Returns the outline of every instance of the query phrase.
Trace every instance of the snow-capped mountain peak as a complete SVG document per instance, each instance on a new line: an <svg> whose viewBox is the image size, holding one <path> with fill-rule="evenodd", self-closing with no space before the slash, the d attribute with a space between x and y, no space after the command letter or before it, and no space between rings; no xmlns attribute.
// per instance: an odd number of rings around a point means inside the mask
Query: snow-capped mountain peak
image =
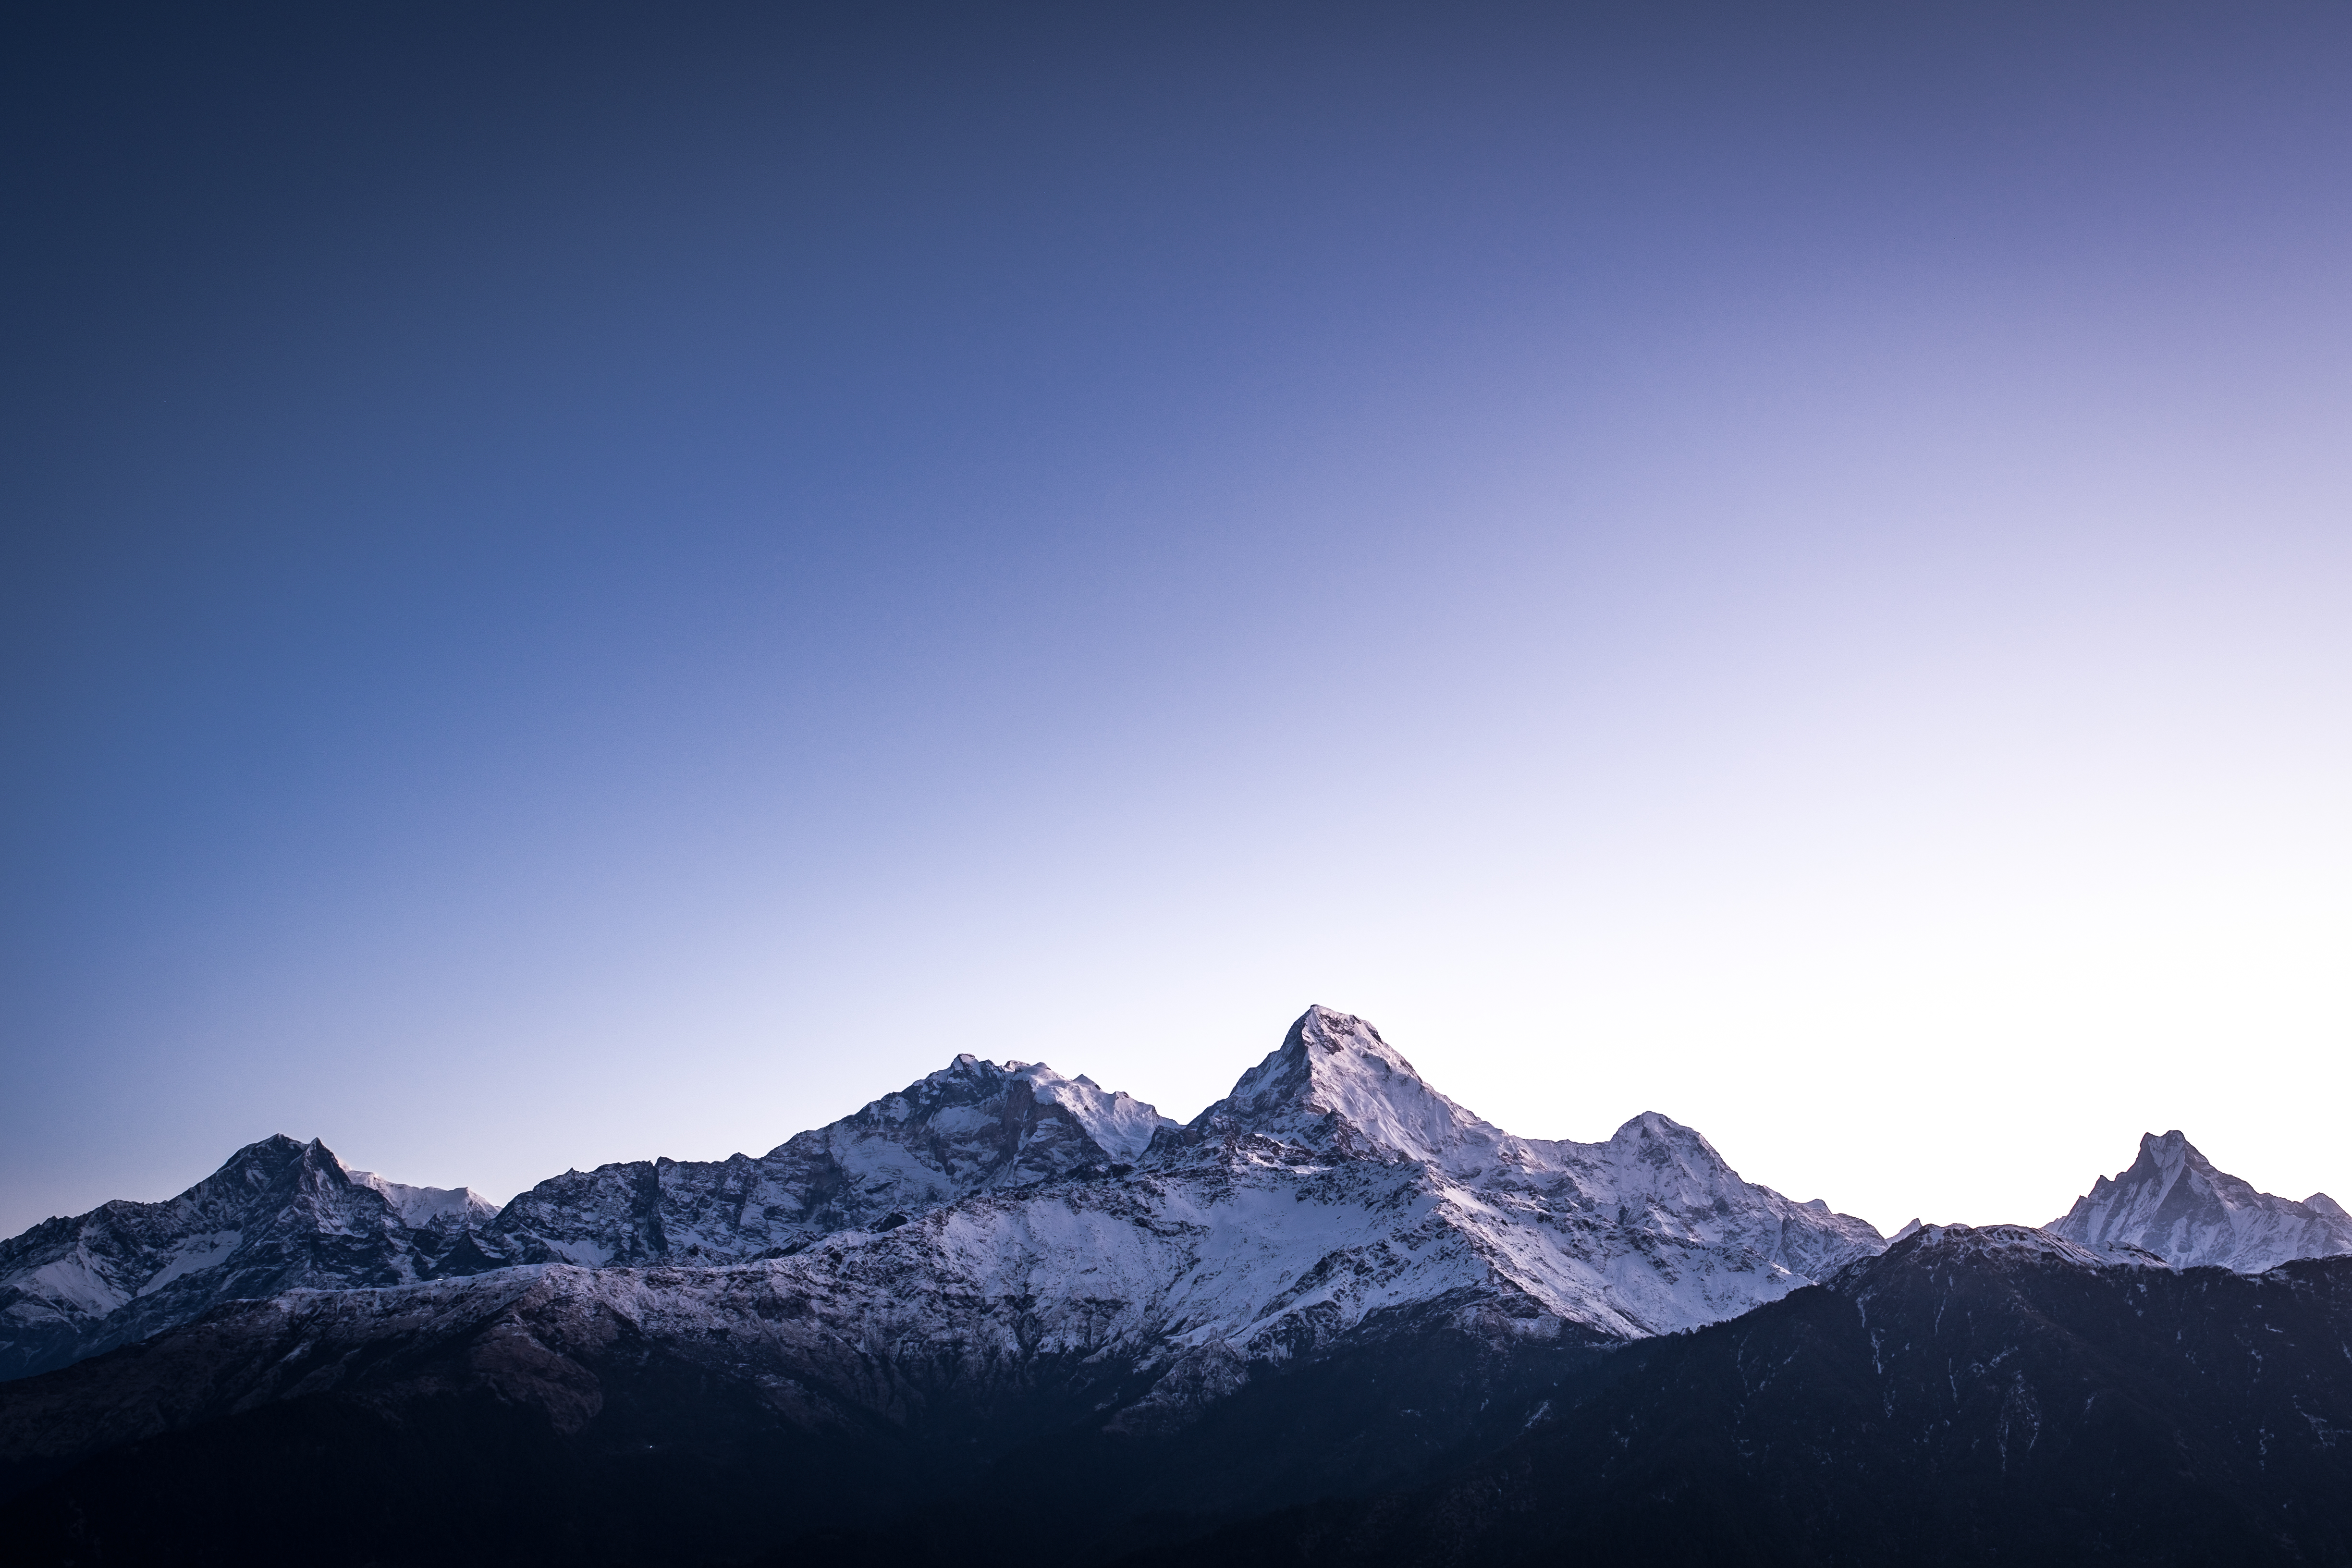
<svg viewBox="0 0 2352 1568"><path fill-rule="evenodd" d="M1647 1111L1625 1121L1603 1145L1545 1144L1573 1168L1597 1157L1613 1172L1612 1190L1619 1203L1639 1202L1666 1211L1700 1215L1715 1206L1727 1191L1749 1186L1700 1132L1658 1112ZM1799 1203L1772 1194L1775 1202L1828 1218L1832 1213L1824 1200ZM1862 1226L1853 1236L1875 1241L1876 1232Z"/></svg>
<svg viewBox="0 0 2352 1568"><path fill-rule="evenodd" d="M1653 1110L1627 1120L1612 1136L1608 1144L1622 1158L1712 1185L1731 1169L1713 1145L1697 1131Z"/></svg>
<svg viewBox="0 0 2352 1568"><path fill-rule="evenodd" d="M1055 1106L1108 1156L1129 1160L1140 1153L1160 1127L1177 1124L1124 1091L1106 1091L1086 1076L1066 1077L1044 1063L1010 1060L1001 1064L962 1052L948 1065L899 1092L873 1102L848 1119L789 1141L767 1156L773 1160L803 1141L851 1127L902 1143L919 1134L971 1127L1018 1113L1004 1109L1008 1093L1021 1105Z"/></svg>
<svg viewBox="0 0 2352 1568"><path fill-rule="evenodd" d="M468 1239L468 1226L495 1208L469 1191L415 1187L347 1169L323 1142L277 1135L238 1149L216 1172L174 1197L153 1203L113 1201L79 1216L54 1218L0 1245L0 1378L61 1364L189 1319L220 1300L269 1296L296 1288L385 1287L407 1283L438 1271Z"/></svg>
<svg viewBox="0 0 2352 1568"><path fill-rule="evenodd" d="M1362 1019L1318 1005L1310 1007L1291 1026L1282 1045L1240 1079L1230 1095L1205 1110L1186 1130L1192 1138L1255 1134L1357 1157L1402 1158L1444 1166L1467 1140L1487 1144L1507 1137L1428 1085L1412 1066Z"/></svg>
<svg viewBox="0 0 2352 1568"><path fill-rule="evenodd" d="M1366 1021L1318 1005L1297 1018L1278 1048L1244 1075L1231 1094L1157 1144L1147 1170L1213 1182L1221 1191L1301 1188L1324 1205L1349 1205L1365 1237L1339 1248L1335 1237L1298 1234L1280 1245L1300 1247L1297 1268L1333 1271L1341 1257L1366 1278L1390 1277L1384 1214L1426 1212L1430 1218L1404 1256L1439 1258L1428 1238L1444 1235L1470 1275L1433 1277L1413 1289L1500 1289L1537 1312L1610 1335L1635 1335L1695 1325L1775 1297L1884 1244L1867 1224L1744 1182L1696 1131L1653 1112L1632 1118L1609 1142L1589 1144L1522 1138L1487 1122L1435 1089ZM1319 1208L1284 1202L1269 1209L1286 1234Z"/></svg>
<svg viewBox="0 0 2352 1568"><path fill-rule="evenodd" d="M1177 1127L1173 1119L1161 1116L1152 1106L1121 1091L1106 1091L1085 1075L1066 1079L1044 1063L1006 1062L1010 1076L1025 1081L1034 1100L1056 1104L1068 1113L1105 1152L1119 1162L1131 1163L1142 1154L1161 1127Z"/></svg>
<svg viewBox="0 0 2352 1568"><path fill-rule="evenodd" d="M636 1161L554 1177L519 1195L479 1237L486 1254L506 1262L562 1262L594 1267L667 1261L713 1265L794 1251L824 1233L888 1230L978 1192L1013 1188L1077 1173L1107 1173L1134 1163L1160 1129L1176 1125L1146 1103L1038 1063L996 1062L961 1052L944 1067L833 1123L797 1134L761 1157L740 1154L720 1162Z"/></svg>
<svg viewBox="0 0 2352 1568"><path fill-rule="evenodd" d="M2047 1230L2094 1249L2128 1248L2156 1254L2177 1267L2218 1266L2246 1273L2261 1273L2292 1258L2352 1253L2352 1217L2323 1193L2300 1203L2259 1191L2240 1177L2218 1170L2177 1130L2143 1136L2135 1163L2112 1179L2104 1176Z"/></svg>
<svg viewBox="0 0 2352 1568"><path fill-rule="evenodd" d="M47 1313L39 1346L20 1336L21 1370L53 1363L192 1316L229 1291L408 1283L535 1264L699 1271L772 1262L836 1305L851 1339L905 1316L909 1333L931 1334L937 1301L991 1299L1001 1287L1084 1336L1112 1323L1129 1350L1208 1387L1254 1358L1289 1356L1381 1314L1488 1312L1503 1339L1569 1332L1620 1339L1712 1321L1790 1290L1884 1245L1869 1226L1744 1182L1699 1133L1654 1112L1632 1118L1605 1143L1551 1142L1507 1133L1438 1092L1366 1021L1316 1006L1220 1101L1182 1130L1142 1102L1039 1063L988 1061L971 1054L761 1157L617 1163L550 1178L493 1215L472 1194L411 1187L343 1167L323 1146L278 1139L246 1151L197 1192L236 1190L221 1218L178 1213L124 1278L174 1279L173 1299L99 1322L107 1307L0 1300L0 1314ZM25 1238L27 1278L76 1245L62 1230ZM193 1279L229 1248L252 1262Z"/></svg>

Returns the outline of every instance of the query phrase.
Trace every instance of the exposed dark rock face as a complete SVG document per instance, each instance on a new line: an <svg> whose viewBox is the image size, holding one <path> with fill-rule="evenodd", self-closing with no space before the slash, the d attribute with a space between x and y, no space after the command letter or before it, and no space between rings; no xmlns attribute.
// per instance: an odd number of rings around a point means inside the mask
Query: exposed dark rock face
<svg viewBox="0 0 2352 1568"><path fill-rule="evenodd" d="M375 1288L404 1284L444 1272L468 1272L488 1263L475 1246L474 1226L497 1212L495 1205L467 1191L407 1187L347 1170L323 1144L278 1136L241 1149L220 1170L177 1197L157 1203L111 1202L79 1217L53 1219L0 1245L0 1380L48 1370L186 1321L219 1300L267 1297L300 1288Z"/></svg>

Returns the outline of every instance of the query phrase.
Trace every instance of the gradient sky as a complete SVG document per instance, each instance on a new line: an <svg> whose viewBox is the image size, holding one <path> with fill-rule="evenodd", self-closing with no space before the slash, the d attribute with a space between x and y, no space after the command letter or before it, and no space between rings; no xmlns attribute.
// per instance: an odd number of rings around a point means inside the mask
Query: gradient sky
<svg viewBox="0 0 2352 1568"><path fill-rule="evenodd" d="M2045 1221L2168 1127L2268 1191L2352 1196L2352 13L2335 5L1947 6L1858 6L56 7L6 23L0 668L7 749L0 817L0 1228L185 1186L256 1137L320 1135L352 1164L500 1197L575 1164L761 1151L970 1052L1049 1062L1192 1116L1318 1001L1365 1016L1454 1099L1522 1134L1594 1139L1648 1108L1699 1127L1746 1176L1873 1220Z"/></svg>

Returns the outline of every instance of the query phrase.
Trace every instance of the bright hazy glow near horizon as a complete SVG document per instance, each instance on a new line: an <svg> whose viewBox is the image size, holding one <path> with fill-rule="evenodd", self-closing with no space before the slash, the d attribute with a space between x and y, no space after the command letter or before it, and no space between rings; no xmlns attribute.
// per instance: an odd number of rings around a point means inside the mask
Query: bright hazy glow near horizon
<svg viewBox="0 0 2352 1568"><path fill-rule="evenodd" d="M2266 1192L2352 1197L2352 14L2257 6L1643 8L1638 19L1534 8L597 9L49 16L11 58L6 388L5 1022L0 1228L185 1188L244 1143L283 1131L400 1181L511 1194L569 1166L763 1151L971 1053L1045 1062L1192 1117L1318 1002L1367 1017L1445 1094L1518 1134L1592 1141L1650 1109L1699 1129L1745 1177L1874 1222L2045 1222L2168 1128Z"/></svg>

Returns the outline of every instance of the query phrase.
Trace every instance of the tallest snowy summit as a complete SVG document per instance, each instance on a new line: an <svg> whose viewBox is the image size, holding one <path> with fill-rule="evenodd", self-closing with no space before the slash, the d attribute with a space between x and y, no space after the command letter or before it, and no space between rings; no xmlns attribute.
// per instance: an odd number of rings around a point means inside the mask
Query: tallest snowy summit
<svg viewBox="0 0 2352 1568"><path fill-rule="evenodd" d="M1466 1138L1495 1137L1499 1131L1429 1086L1403 1056L1387 1044L1371 1024L1317 1005L1293 1023L1282 1045L1241 1078L1229 1096L1204 1110L1187 1131L1197 1136L1250 1133L1360 1156L1400 1158L1443 1165Z"/></svg>

